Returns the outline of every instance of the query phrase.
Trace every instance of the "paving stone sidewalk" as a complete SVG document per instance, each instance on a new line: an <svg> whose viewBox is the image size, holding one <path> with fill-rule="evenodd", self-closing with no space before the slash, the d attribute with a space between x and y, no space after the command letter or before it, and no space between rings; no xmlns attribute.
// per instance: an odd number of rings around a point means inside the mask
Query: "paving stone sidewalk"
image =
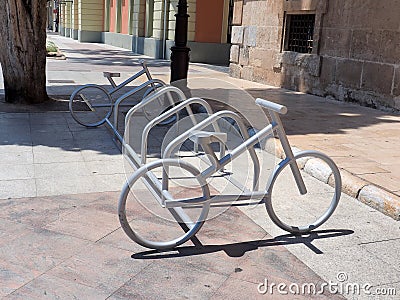
<svg viewBox="0 0 400 300"><path fill-rule="evenodd" d="M400 114L385 112L349 103L345 103L265 85L229 77L228 68L196 64L191 64L188 77L204 77L222 80L247 91L254 97L261 97L288 106L288 114L282 117L291 145L301 149L315 149L325 153L332 157L341 169L344 185L344 192L367 204L399 221L400 217L400 140ZM139 70L139 59L147 59L150 70L154 76L168 82L170 70L168 62L151 59L133 54L126 50L102 44L81 44L69 39L52 35L53 40L68 54L69 59L65 61L50 60L48 64L49 91L54 94L70 94L76 85L88 83L109 84L101 74L104 70L121 72L121 77L125 78ZM66 85L65 80L74 82ZM57 78L62 78L59 84Z"/></svg>
<svg viewBox="0 0 400 300"><path fill-rule="evenodd" d="M293 282L300 286L306 283L313 283L319 287L324 281L287 250L283 246L297 243L306 245L309 241L308 237L281 236L273 238L237 209L232 208L219 218L209 221L197 237L204 246L195 246L190 242L174 251L163 252L151 251L141 247L129 240L120 228L116 214L116 206L117 192L108 192L46 197L12 199L1 201L2 211L0 219L1 235L0 250L2 254L0 261L0 296L6 299L199 299L262 299L268 296L269 292L265 295L258 293L258 286L266 281L289 284ZM319 295L315 298L328 299L342 299L340 295ZM298 299L308 299L306 295L298 295ZM338 236L344 233L338 232Z"/></svg>

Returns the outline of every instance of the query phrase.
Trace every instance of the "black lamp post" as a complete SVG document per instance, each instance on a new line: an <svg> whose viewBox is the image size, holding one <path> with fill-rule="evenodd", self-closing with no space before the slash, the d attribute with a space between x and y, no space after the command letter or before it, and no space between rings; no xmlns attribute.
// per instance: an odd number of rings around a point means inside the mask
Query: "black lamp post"
<svg viewBox="0 0 400 300"><path fill-rule="evenodd" d="M178 7L178 13L174 15L176 16L175 39L175 45L171 49L171 82L187 78L189 62L189 54L190 50L187 46L188 20L189 16L187 12L187 0L179 0Z"/></svg>

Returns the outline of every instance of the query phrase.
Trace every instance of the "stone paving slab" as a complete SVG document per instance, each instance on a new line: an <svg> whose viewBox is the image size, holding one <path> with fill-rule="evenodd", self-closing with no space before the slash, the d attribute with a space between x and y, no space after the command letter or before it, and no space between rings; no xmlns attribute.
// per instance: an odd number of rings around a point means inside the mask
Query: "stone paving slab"
<svg viewBox="0 0 400 300"><path fill-rule="evenodd" d="M8 130L0 130L0 199L68 194L107 191L116 191L120 190L125 180L125 169L121 153L115 146L108 131L103 127L89 130L81 126L70 126L74 121L68 112L49 112L45 113L0 113L0 119L3 123L1 127ZM22 125L19 121L26 121Z"/></svg>

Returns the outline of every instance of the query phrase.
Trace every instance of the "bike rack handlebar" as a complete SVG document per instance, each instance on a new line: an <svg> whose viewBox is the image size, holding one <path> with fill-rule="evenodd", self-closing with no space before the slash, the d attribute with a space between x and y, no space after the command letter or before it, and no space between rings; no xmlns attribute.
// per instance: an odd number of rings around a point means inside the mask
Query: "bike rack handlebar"
<svg viewBox="0 0 400 300"><path fill-rule="evenodd" d="M259 98L257 98L255 102L259 105L271 111L278 112L276 113L282 114L286 114L287 112L287 107L270 101Z"/></svg>

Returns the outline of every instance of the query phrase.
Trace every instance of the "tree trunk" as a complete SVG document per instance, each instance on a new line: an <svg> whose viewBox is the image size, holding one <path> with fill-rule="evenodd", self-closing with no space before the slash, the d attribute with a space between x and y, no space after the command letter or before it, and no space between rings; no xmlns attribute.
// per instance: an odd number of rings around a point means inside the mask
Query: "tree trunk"
<svg viewBox="0 0 400 300"><path fill-rule="evenodd" d="M0 0L0 61L3 72L6 102L19 103L38 103L46 101L48 98L46 87L46 0Z"/></svg>

